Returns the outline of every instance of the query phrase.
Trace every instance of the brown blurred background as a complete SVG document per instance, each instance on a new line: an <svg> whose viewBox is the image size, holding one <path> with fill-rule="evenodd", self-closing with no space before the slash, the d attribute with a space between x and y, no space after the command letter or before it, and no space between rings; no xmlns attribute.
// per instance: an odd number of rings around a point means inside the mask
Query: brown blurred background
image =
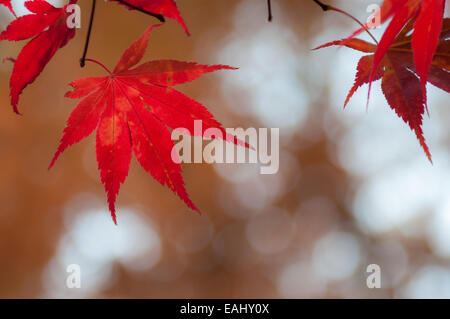
<svg viewBox="0 0 450 319"><path fill-rule="evenodd" d="M430 117L425 118L424 131L434 158L434 166L429 163L410 129L389 109L377 82L368 112L365 108L366 86L357 93L345 111L341 107L352 83L359 54L343 48L313 52L310 48L347 35L357 26L350 20L335 13L324 13L309 0L273 0L274 22L267 23L266 0L178 0L178 6L192 34L187 38L180 26L172 20L153 32L145 60L167 58L210 64L227 64L239 67L238 71L222 71L178 87L180 91L205 104L225 127L280 127L280 171L274 175L260 175L257 164L183 164L183 174L190 196L204 214L199 216L188 210L174 194L161 186L133 160L129 175L118 196L118 226L114 226L107 209L106 199L96 166L93 136L67 150L50 172L47 167L56 148L66 119L77 102L63 97L70 81L83 76L103 75L102 70L90 63L82 70L78 64L85 40L91 1L81 0L82 27L68 46L59 51L36 81L23 92L19 107L25 116L13 115L9 102L8 80L13 66L8 61L0 65L0 298L44 297L197 298L295 298L316 297L361 298L450 297L450 114L448 95L434 88L429 88ZM156 19L134 11L127 11L115 4L99 1L88 57L100 60L109 67L114 66L121 54ZM367 5L379 1L329 1L364 21L368 16ZM381 266L381 289L370 289L365 285L369 263ZM66 288L67 268L70 264L80 264L82 288ZM16 56L24 43L0 42L1 57ZM0 8L0 26L3 30L12 19L7 10ZM21 1L16 1L15 7L21 15ZM384 29L373 31L379 37Z"/></svg>

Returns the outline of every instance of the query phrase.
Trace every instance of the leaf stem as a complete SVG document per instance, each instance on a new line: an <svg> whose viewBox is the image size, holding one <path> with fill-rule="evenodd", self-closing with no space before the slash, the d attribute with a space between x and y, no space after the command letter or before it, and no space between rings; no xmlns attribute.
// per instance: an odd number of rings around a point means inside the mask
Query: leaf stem
<svg viewBox="0 0 450 319"><path fill-rule="evenodd" d="M136 6L131 4L126 1L122 0L117 0L118 2L123 4L131 8L140 12L154 17L159 20L159 21L164 23L165 21L164 15L152 13Z"/></svg>
<svg viewBox="0 0 450 319"><path fill-rule="evenodd" d="M360 25L368 34L374 41L378 46L378 42L376 39L369 30L366 25L365 25L355 17L352 15L338 8L325 4L318 0L312 0L321 7L323 11L327 11L329 10L338 12L350 18Z"/></svg>
<svg viewBox="0 0 450 319"><path fill-rule="evenodd" d="M96 60L87 58L87 59L84 60L87 62L91 62L96 64L100 66L105 70L111 75L112 75L112 73L105 65L100 62Z"/></svg>
<svg viewBox="0 0 450 319"><path fill-rule="evenodd" d="M83 54L80 60L80 66L83 67L85 66L86 57L88 50L91 33L92 29L95 12L96 6L96 0L93 0L92 2L92 6L88 31L87 35L84 49Z"/></svg>
<svg viewBox="0 0 450 319"><path fill-rule="evenodd" d="M271 0L267 0L268 10L268 21L271 22L273 18L272 13Z"/></svg>

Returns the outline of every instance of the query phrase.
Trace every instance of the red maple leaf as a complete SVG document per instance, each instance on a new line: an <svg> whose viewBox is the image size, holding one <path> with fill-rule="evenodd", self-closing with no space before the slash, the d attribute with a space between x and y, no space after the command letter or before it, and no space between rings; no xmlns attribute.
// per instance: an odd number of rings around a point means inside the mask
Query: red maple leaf
<svg viewBox="0 0 450 319"><path fill-rule="evenodd" d="M377 66L376 71L372 68L379 49L377 45L355 38L350 38L332 42L322 45L318 49L335 45L348 47L361 52L373 54L364 56L359 60L355 82L348 95L344 104L344 108L354 93L364 84L369 84L378 79L382 79L382 90L390 106L410 127L415 133L430 162L431 155L424 139L422 128L422 120L425 108L425 100L421 81L418 77L419 73L414 62L414 35L409 35L417 22L411 19L393 41ZM450 40L446 39L450 31L450 19L445 19L438 35L439 42L433 56L429 69L428 82L450 93Z"/></svg>
<svg viewBox="0 0 450 319"><path fill-rule="evenodd" d="M189 34L188 29L180 13L174 0L114 0L124 5L130 9L140 9L153 14L161 15L168 18L176 20L183 28L188 36Z"/></svg>
<svg viewBox="0 0 450 319"><path fill-rule="evenodd" d="M8 25L7 29L0 34L0 40L18 41L22 40L31 39L23 48L15 61L13 71L10 80L10 89L11 103L15 112L19 113L17 107L19 101L19 97L25 87L33 82L43 70L58 49L63 47L75 36L75 29L67 28L67 20L69 15L66 11L67 5L62 8L57 8L43 0L33 0L25 2L25 6L32 14L25 15L17 18ZM69 4L74 4L78 0L70 0Z"/></svg>
<svg viewBox="0 0 450 319"><path fill-rule="evenodd" d="M15 17L15 13L13 9L11 4L11 0L0 0L0 5L6 6Z"/></svg>
<svg viewBox="0 0 450 319"><path fill-rule="evenodd" d="M219 128L228 141L240 145L247 145L229 134L225 135L225 131L204 106L183 94L175 90L171 86L192 81L203 74L223 69L234 69L228 66L220 65L209 66L171 60L161 60L146 62L132 69L142 58L148 44L149 33L155 27L152 26L124 52L112 73L99 62L89 59L85 60L101 65L109 74L103 77L87 77L76 80L70 84L75 89L67 93L66 97L77 99L84 98L70 115L59 146L50 165L51 168L59 156L65 149L87 137L97 128L96 145L97 160L102 182L105 188L112 217L116 223L115 202L121 184L125 181L133 152L141 166L159 182L172 190L192 209L198 212L197 208L190 199L184 187L184 183L181 173L181 166L172 160L171 153L174 146L169 129L186 128L193 134L194 120L202 120L203 132L209 128Z"/></svg>
<svg viewBox="0 0 450 319"><path fill-rule="evenodd" d="M387 53L390 47L400 32L409 21L414 21L412 37L412 46L414 57L415 70L420 79L425 106L427 105L426 89L427 78L433 58L435 52L437 48L442 27L445 5L446 0L385 0L380 9L381 24L392 18L378 45L373 58L373 66L369 78L369 96L372 82L375 78L378 67ZM351 37L363 31L368 25L353 33Z"/></svg>

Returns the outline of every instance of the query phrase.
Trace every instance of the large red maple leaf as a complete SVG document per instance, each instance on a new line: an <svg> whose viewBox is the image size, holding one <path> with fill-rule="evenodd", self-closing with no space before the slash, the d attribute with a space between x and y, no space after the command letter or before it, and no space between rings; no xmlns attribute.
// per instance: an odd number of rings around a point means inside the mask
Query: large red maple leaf
<svg viewBox="0 0 450 319"><path fill-rule="evenodd" d="M65 95L70 98L84 98L73 111L69 118L57 151L50 165L51 168L59 156L65 149L87 137L97 128L96 143L97 160L102 182L105 188L112 217L116 223L115 202L121 184L125 181L133 152L141 166L159 182L172 190L193 210L198 211L185 190L180 165L172 160L171 153L174 146L169 129L186 128L194 134L194 120L202 120L202 135L207 128L219 128L228 142L248 146L233 136L226 134L220 123L216 121L206 108L194 100L170 87L191 81L203 74L223 69L234 69L228 66L220 65L209 66L171 60L161 60L146 62L132 69L142 58L148 44L149 33L155 27L152 26L124 52L112 73L99 62L89 59L85 60L100 64L109 74L103 77L89 77L78 79L70 84L75 89Z"/></svg>
<svg viewBox="0 0 450 319"><path fill-rule="evenodd" d="M130 9L140 9L154 14L161 15L168 18L176 20L183 28L188 36L189 34L188 29L180 13L174 0L112 0L118 2L126 6Z"/></svg>
<svg viewBox="0 0 450 319"><path fill-rule="evenodd" d="M31 0L24 3L25 7L33 13L26 15L17 18L8 25L7 29L0 34L0 40L18 41L22 40L31 39L23 48L15 61L13 71L10 80L10 90L11 103L15 112L19 114L17 106L19 101L19 97L25 87L32 83L43 70L58 49L63 47L75 36L75 29L68 28L67 23L70 14L66 12L67 5L62 8L57 8L43 0ZM70 0L68 4L75 4L78 0Z"/></svg>
<svg viewBox="0 0 450 319"><path fill-rule="evenodd" d="M15 13L13 9L11 4L11 0L0 0L0 5L6 6L15 17Z"/></svg>
<svg viewBox="0 0 450 319"><path fill-rule="evenodd" d="M389 49L400 32L408 22L414 20L414 30L412 36L412 46L414 57L415 70L420 79L425 105L427 104L426 99L426 87L427 79L431 64L438 45L442 26L446 0L384 0L379 12L382 24L392 18L378 45L373 58L373 66L369 78L369 96L372 81L376 78L376 71ZM353 33L351 37L363 31L368 25Z"/></svg>
<svg viewBox="0 0 450 319"><path fill-rule="evenodd" d="M344 108L358 88L365 84L369 84L382 78L382 90L390 107L406 122L415 133L430 162L431 155L423 135L422 123L425 106L425 101L422 84L418 76L419 72L414 62L414 35L410 35L416 24L415 20L410 20L397 36L377 66L376 71L372 69L378 50L378 46L356 38L346 39L330 42L315 49L333 46L345 46L364 53L372 53L361 58L357 66L357 72L354 84L347 96ZM450 42L447 38L450 32L450 19L445 19L439 32L438 37L439 41L430 64L427 81L439 88L450 93Z"/></svg>

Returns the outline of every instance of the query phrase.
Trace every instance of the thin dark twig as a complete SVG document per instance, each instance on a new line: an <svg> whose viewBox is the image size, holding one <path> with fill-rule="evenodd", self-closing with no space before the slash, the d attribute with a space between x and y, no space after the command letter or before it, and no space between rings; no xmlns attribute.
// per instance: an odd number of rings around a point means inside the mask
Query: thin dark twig
<svg viewBox="0 0 450 319"><path fill-rule="evenodd" d="M273 18L272 13L271 0L269 0L267 1L268 5L268 21L271 22Z"/></svg>
<svg viewBox="0 0 450 319"><path fill-rule="evenodd" d="M82 57L80 60L80 66L83 67L85 66L86 57L88 50L90 39L93 23L95 13L96 5L96 0L93 0L92 5L91 13L90 18L89 26L84 49Z"/></svg>
<svg viewBox="0 0 450 319"><path fill-rule="evenodd" d="M361 26L368 34L377 45L379 43L369 30L366 25L365 25L352 15L338 8L328 5L322 3L321 1L317 0L312 0L321 7L323 11L327 11L330 10L338 12L345 15L353 20Z"/></svg>
<svg viewBox="0 0 450 319"><path fill-rule="evenodd" d="M331 8L329 6L322 3L318 0L312 0L321 7L323 11L327 11Z"/></svg>
<svg viewBox="0 0 450 319"><path fill-rule="evenodd" d="M159 14L152 13L136 6L131 4L126 1L122 0L116 0L119 2L131 8L140 12L154 17L157 19L161 22L165 22L165 19L163 15Z"/></svg>

